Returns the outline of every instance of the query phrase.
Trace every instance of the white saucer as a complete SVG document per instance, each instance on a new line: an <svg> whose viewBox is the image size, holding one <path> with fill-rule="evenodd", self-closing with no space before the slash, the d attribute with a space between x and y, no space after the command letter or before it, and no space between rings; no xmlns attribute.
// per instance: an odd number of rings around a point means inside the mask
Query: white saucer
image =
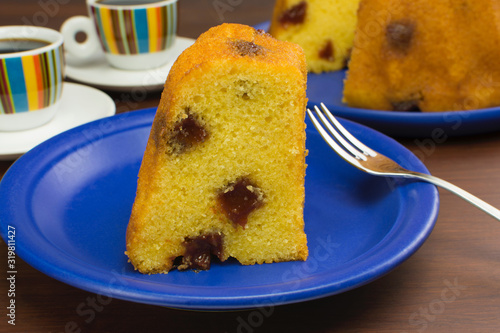
<svg viewBox="0 0 500 333"><path fill-rule="evenodd" d="M65 82L58 112L51 121L39 127L23 131L7 132L0 132L0 160L13 160L25 153L32 148L44 141L60 133L85 123L102 118L114 115L116 110L114 102L108 95L101 91L91 87L73 83Z"/></svg>
<svg viewBox="0 0 500 333"><path fill-rule="evenodd" d="M106 61L103 53L96 54L89 62L84 65L76 66L70 55L66 53L66 76L71 79L80 82L102 89L112 91L130 91L136 89L142 89L146 91L156 91L162 89L170 69L177 58L185 49L194 43L194 39L182 37L177 37L171 51L171 60L163 66L158 68L145 70L124 70L111 67Z"/></svg>

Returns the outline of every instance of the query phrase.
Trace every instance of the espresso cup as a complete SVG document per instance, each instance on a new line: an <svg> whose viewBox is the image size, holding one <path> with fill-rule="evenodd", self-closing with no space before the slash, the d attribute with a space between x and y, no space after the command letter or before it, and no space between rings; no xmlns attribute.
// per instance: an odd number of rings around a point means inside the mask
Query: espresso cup
<svg viewBox="0 0 500 333"><path fill-rule="evenodd" d="M90 17L82 16L73 17L64 22L61 29L65 42L65 50L75 65L82 65L89 61L94 55L102 49L109 64L115 68L130 70L142 70L159 67L167 63L170 59L169 52L172 48L177 32L177 0L86 0ZM86 40L82 42L77 41L77 34L82 32L86 35Z"/></svg>
<svg viewBox="0 0 500 333"><path fill-rule="evenodd" d="M62 93L64 60L63 59L63 36L57 31L46 28L30 26L5 26L0 28L0 131L14 131L30 129L44 124L51 120L56 114Z"/></svg>

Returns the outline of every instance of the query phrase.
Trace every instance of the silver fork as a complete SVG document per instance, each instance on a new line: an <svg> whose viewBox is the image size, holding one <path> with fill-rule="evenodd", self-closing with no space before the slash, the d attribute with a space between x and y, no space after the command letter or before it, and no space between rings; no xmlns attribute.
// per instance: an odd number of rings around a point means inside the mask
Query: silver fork
<svg viewBox="0 0 500 333"><path fill-rule="evenodd" d="M408 178L418 179L428 182L446 189L474 205L500 221L500 210L487 203L466 191L446 181L431 175L408 170L402 167L391 159L373 150L362 143L346 130L330 112L322 102L321 104L323 112L315 105L315 112L321 121L321 124L311 110L307 108L307 112L314 125L322 137L335 152L348 162L359 169L373 175L389 177ZM330 134L333 134L336 140L333 139Z"/></svg>

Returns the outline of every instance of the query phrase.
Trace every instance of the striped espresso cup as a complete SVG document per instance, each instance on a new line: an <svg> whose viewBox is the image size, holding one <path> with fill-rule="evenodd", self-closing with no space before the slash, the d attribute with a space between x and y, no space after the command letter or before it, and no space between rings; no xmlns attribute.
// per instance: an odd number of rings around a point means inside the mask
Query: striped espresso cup
<svg viewBox="0 0 500 333"><path fill-rule="evenodd" d="M109 64L116 68L130 70L142 70L159 67L170 61L169 53L174 43L177 31L177 0L87 0L88 9L90 17L78 16L70 18L62 25L61 30L65 40L65 50L70 56L73 63L79 63L83 64L96 55L101 49L104 53ZM82 42L77 42L77 34L82 32L86 35L86 40Z"/></svg>
<svg viewBox="0 0 500 333"><path fill-rule="evenodd" d="M24 130L36 127L48 122L54 117L57 111L62 93L63 81L63 36L57 31L46 28L30 26L5 26L0 28L0 131L13 131Z"/></svg>

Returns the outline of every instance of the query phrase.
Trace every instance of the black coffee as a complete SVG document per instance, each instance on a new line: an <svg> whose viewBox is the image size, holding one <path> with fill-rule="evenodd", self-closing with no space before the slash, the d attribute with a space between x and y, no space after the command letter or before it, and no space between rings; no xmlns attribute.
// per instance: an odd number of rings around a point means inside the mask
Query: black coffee
<svg viewBox="0 0 500 333"><path fill-rule="evenodd" d="M138 5L149 4L164 1L164 0L115 0L99 0L95 3L109 5Z"/></svg>
<svg viewBox="0 0 500 333"><path fill-rule="evenodd" d="M17 52L28 51L40 48L51 44L45 41L30 39L17 39L0 39L0 54L14 53Z"/></svg>

